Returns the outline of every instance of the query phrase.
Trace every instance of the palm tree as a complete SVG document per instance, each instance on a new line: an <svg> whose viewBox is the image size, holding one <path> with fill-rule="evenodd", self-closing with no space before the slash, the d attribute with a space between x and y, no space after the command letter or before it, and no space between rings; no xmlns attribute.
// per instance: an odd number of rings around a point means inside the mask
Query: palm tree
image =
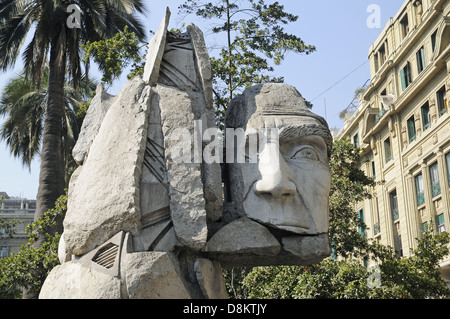
<svg viewBox="0 0 450 319"><path fill-rule="evenodd" d="M32 39L23 51L24 68L27 78L32 80L38 88L41 84L46 64L48 60L49 70L41 150L40 155L41 165L40 170L35 219L42 217L44 213L53 207L57 199L64 191L64 157L62 145L62 126L64 115L64 85L67 73L75 86L79 84L83 72L81 62L81 45L90 42L106 39L123 30L125 25L141 39L145 38L142 24L135 17L136 12L145 13L143 0L0 0L0 70L5 71L14 65L26 40L28 33L32 33ZM72 23L67 23L73 12L67 9L69 5L75 5L79 13L79 27L73 27ZM45 236L40 236L34 245L39 248L45 240ZM54 231L62 232L62 223Z"/></svg>
<svg viewBox="0 0 450 319"><path fill-rule="evenodd" d="M135 32L141 40L144 36L143 27L134 15L135 12L144 13L145 9L142 0L0 0L0 70L4 71L13 66L18 57L29 32L33 32L31 40L23 52L24 67L27 78L31 79L38 89L42 83L46 62L48 61L49 69L41 150L40 155L41 162L35 219L39 218L49 209L53 208L55 201L64 191L64 159L61 142L62 138L62 125L64 117L64 85L67 73L75 87L79 84L83 72L81 62L81 45L86 43L109 38L127 26L129 30ZM80 14L79 28L69 27L67 21L73 13L67 7L72 4L76 4Z"/></svg>
<svg viewBox="0 0 450 319"><path fill-rule="evenodd" d="M6 116L6 121L0 129L0 139L4 140L9 147L13 156L21 159L24 166L31 168L31 163L40 153L43 130L47 92L48 80L48 68L46 68L42 79L41 86L37 87L22 74L11 79L3 91L0 100L0 116ZM71 152L77 139L84 115L81 109L94 95L96 83L84 76L75 90L73 84L66 82L64 89L64 104L65 108L64 117L62 124L62 148L64 156L65 186L67 187L68 181L71 173L75 167Z"/></svg>

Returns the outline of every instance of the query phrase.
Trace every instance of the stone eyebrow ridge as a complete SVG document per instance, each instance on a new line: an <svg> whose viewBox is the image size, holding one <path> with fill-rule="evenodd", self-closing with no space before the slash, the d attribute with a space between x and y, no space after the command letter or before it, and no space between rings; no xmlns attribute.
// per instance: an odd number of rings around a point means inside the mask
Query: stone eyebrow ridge
<svg viewBox="0 0 450 319"><path fill-rule="evenodd" d="M322 125L318 124L307 124L300 126L295 126L293 125L282 128L279 133L279 137L280 141L294 138L303 136L314 135L322 137L327 147L328 158L331 155L332 143L333 140L328 128Z"/></svg>

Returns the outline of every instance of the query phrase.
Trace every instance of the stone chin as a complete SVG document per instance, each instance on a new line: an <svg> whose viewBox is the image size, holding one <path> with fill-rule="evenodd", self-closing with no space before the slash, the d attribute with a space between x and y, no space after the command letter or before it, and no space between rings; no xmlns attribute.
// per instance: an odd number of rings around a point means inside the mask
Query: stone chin
<svg viewBox="0 0 450 319"><path fill-rule="evenodd" d="M283 199L277 201L273 201L264 197L266 196L257 195L251 190L243 202L244 216L266 226L302 235L314 235L318 234L311 212L305 204L298 193L293 198Z"/></svg>

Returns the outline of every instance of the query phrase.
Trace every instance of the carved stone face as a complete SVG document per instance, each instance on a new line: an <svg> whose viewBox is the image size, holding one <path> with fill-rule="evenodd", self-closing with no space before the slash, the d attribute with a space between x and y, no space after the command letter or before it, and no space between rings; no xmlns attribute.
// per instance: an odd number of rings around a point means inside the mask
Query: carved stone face
<svg viewBox="0 0 450 319"><path fill-rule="evenodd" d="M252 135L257 134L259 139L258 152L255 163L229 163L230 175L241 182L230 185L230 194L237 207L240 214L265 225L298 234L314 235L328 232L328 199L331 182L331 176L328 164L330 145L329 131L323 120L303 107L304 101L295 89L286 85L266 85L259 89L255 89L255 96L240 102L238 107L243 118L249 118L242 123L246 133L246 149L248 153L253 148L249 145L256 140ZM270 96L284 95L277 111L271 104ZM283 107L282 102L291 104ZM246 153L249 160L251 154Z"/></svg>

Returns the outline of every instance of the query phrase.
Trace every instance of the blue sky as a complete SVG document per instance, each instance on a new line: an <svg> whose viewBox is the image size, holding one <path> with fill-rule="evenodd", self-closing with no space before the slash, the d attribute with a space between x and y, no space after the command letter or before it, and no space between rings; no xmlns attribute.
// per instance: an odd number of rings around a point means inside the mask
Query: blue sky
<svg viewBox="0 0 450 319"><path fill-rule="evenodd" d="M346 0L342 1L330 0L279 0L287 12L298 15L299 19L285 29L299 36L308 44L316 45L317 51L310 55L288 54L281 65L276 67L274 75L284 76L285 82L296 87L303 96L314 104L313 111L327 119L330 127L342 128L343 124L338 115L352 100L355 89L361 86L370 78L369 67L367 60L370 46L375 40L390 17L394 16L404 2L403 0ZM6 191L9 195L35 198L38 189L39 159L34 160L30 170L22 166L21 161L10 156L4 142L0 142L0 191ZM200 20L194 15L183 17L178 14L178 6L184 2L180 0L168 0L164 1L146 1L149 12L144 22L147 30L156 30L167 6L172 12L169 28L181 28L183 24L192 22L202 29L208 46L221 46L221 39L211 33L211 22ZM376 4L380 9L381 28L368 28L367 20L373 12L367 12L370 4ZM8 80L23 69L19 60L16 67L0 75L0 92L4 87ZM109 91L115 95L123 86L126 81L125 76L115 82ZM0 117L0 126L5 121ZM214 55L214 51L210 50L210 55Z"/></svg>

